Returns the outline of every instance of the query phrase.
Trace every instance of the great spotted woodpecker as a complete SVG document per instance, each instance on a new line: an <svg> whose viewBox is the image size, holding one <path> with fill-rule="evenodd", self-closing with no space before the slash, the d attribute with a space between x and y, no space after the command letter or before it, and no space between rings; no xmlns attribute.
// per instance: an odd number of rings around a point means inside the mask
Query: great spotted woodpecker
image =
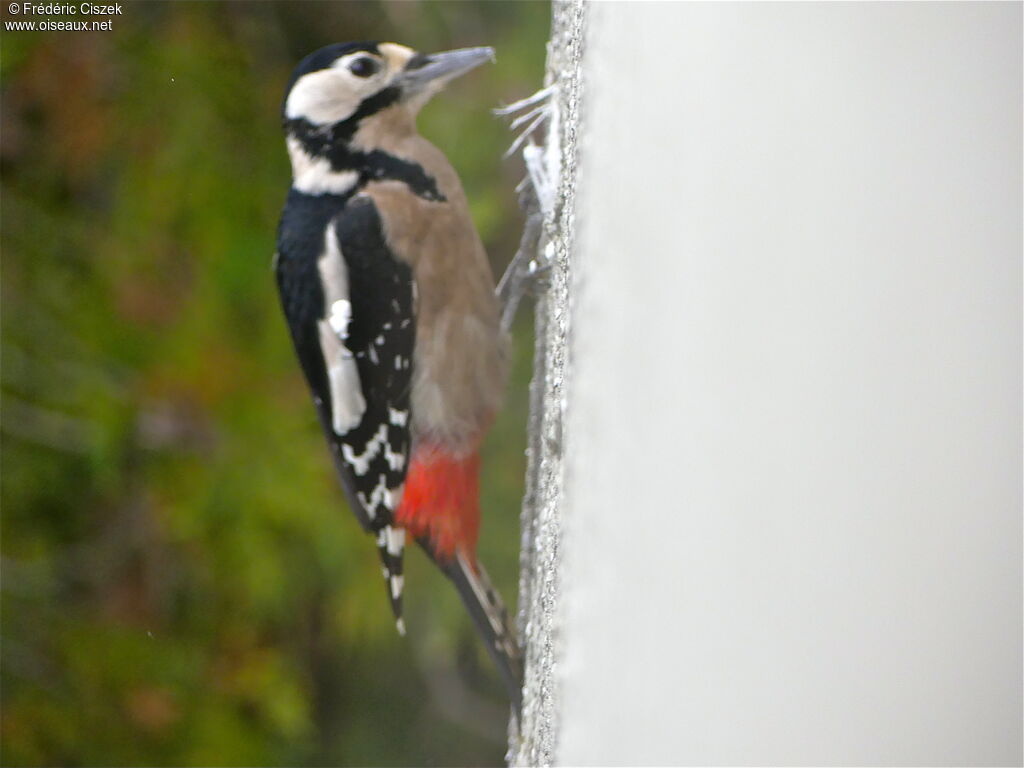
<svg viewBox="0 0 1024 768"><path fill-rule="evenodd" d="M460 180L442 153L416 132L416 113L445 83L494 57L489 47L425 55L394 43L356 42L328 46L306 57L293 72L283 104L283 122L293 178L279 227L275 271L285 316L349 505L364 529L375 535L391 606L402 634L403 553L407 532L453 581L498 668L517 712L520 705L521 665L519 651L503 605L476 556L479 521L479 446L501 403L508 352L488 260L471 218Z"/></svg>

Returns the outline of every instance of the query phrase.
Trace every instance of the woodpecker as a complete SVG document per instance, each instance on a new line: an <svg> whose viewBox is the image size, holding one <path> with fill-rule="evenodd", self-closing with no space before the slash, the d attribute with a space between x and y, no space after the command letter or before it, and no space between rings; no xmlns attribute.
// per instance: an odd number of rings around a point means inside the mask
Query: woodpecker
<svg viewBox="0 0 1024 768"><path fill-rule="evenodd" d="M501 326L491 270L458 177L444 155L416 131L416 115L423 105L448 82L494 57L492 48L469 48L427 55L392 42L352 42L326 46L303 59L292 73L283 104L283 125L293 178L278 230L275 273L285 317L347 500L361 526L375 537L392 611L402 635L403 555L407 532L454 583L502 677L517 713L521 704L521 660L503 604L478 560L480 444L501 403L508 358L508 337Z"/></svg>

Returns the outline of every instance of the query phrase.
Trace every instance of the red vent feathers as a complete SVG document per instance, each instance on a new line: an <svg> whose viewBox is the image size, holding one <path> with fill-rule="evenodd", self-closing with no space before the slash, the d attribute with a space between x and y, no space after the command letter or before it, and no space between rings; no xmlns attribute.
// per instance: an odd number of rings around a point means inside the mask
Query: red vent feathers
<svg viewBox="0 0 1024 768"><path fill-rule="evenodd" d="M448 559L458 550L463 552L471 564L475 562L480 519L479 504L479 481L480 459L477 451L463 458L454 458L432 447L420 446L413 454L406 480L403 496L396 515L396 522L407 529L413 537L430 539L437 557Z"/></svg>

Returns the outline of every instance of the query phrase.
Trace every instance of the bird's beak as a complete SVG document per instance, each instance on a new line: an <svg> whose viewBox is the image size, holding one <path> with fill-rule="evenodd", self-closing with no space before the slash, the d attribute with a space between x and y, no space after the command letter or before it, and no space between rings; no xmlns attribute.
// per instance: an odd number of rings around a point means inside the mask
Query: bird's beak
<svg viewBox="0 0 1024 768"><path fill-rule="evenodd" d="M411 59L399 78L403 88L409 94L420 92L430 87L435 90L455 78L475 68L485 62L495 60L494 48L489 47L479 47L461 49L426 55L418 54Z"/></svg>

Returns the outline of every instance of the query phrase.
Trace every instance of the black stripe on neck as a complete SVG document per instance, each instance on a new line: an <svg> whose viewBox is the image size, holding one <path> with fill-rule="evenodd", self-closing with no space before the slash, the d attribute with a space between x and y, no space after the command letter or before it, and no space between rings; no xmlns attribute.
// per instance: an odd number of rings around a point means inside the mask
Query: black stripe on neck
<svg viewBox="0 0 1024 768"><path fill-rule="evenodd" d="M380 150L363 151L354 149L348 144L355 132L350 125L369 100L365 100L355 114L343 121L327 126L316 126L302 118L284 120L287 135L298 140L305 152L311 156L329 160L333 172L354 171L360 175L356 186L361 187L370 181L390 179L404 182L414 194L430 201L443 202L447 200L438 188L436 179L425 171L421 165Z"/></svg>
<svg viewBox="0 0 1024 768"><path fill-rule="evenodd" d="M318 157L329 156L329 152L334 146L350 144L362 120L394 104L399 100L401 93L399 88L393 86L384 89L363 100L354 112L345 119L329 125L317 126L303 118L293 118L283 117L283 127L288 134L300 139L308 153Z"/></svg>
<svg viewBox="0 0 1024 768"><path fill-rule="evenodd" d="M404 182L415 195L434 202L446 202L446 198L437 187L436 179L425 171L423 167L417 163L408 161L380 150L374 150L368 153L361 153L364 164L360 170L360 186L372 180L382 180L389 179Z"/></svg>
<svg viewBox="0 0 1024 768"><path fill-rule="evenodd" d="M362 120L396 103L401 95L401 90L395 85L382 90L363 100L354 113L344 120L336 124L337 131L336 138L348 143L352 138Z"/></svg>

